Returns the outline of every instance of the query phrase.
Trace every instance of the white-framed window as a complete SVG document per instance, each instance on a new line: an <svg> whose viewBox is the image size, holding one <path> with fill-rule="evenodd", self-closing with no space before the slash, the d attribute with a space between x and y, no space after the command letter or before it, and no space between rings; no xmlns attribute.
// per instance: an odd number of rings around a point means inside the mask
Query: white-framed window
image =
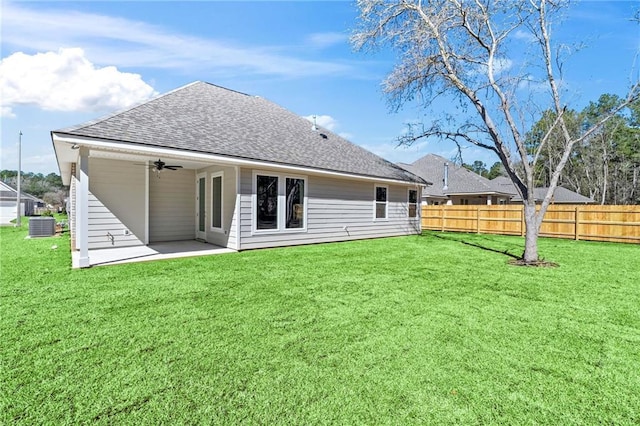
<svg viewBox="0 0 640 426"><path fill-rule="evenodd" d="M380 185L376 184L374 188L374 220L386 220L388 213L388 186L384 185Z"/></svg>
<svg viewBox="0 0 640 426"><path fill-rule="evenodd" d="M408 189L408 217L410 218L414 218L418 217L418 191L415 189Z"/></svg>
<svg viewBox="0 0 640 426"><path fill-rule="evenodd" d="M224 175L223 172L219 172L211 175L211 221L210 225L212 230L222 232L223 230L223 180Z"/></svg>
<svg viewBox="0 0 640 426"><path fill-rule="evenodd" d="M254 210L255 230L278 230L278 198L279 177L268 174L255 174L254 179L256 201L256 205Z"/></svg>
<svg viewBox="0 0 640 426"><path fill-rule="evenodd" d="M286 203L285 216L285 229L301 229L306 228L304 211L305 211L305 178L285 177L285 199Z"/></svg>
<svg viewBox="0 0 640 426"><path fill-rule="evenodd" d="M307 176L296 176L271 172L253 171L253 194L252 198L253 232L258 233L291 232L306 232L307 226Z"/></svg>

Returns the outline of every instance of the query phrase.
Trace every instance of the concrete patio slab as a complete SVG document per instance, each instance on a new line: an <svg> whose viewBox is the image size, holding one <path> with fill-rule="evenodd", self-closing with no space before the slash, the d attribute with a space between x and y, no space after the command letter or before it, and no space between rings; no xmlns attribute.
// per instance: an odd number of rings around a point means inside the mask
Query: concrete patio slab
<svg viewBox="0 0 640 426"><path fill-rule="evenodd" d="M235 252L235 250L207 243L194 240L189 240L185 241L177 241L151 244L147 246L142 246L89 250L90 266L99 266L148 261L176 258L202 256L229 253ZM72 268L79 268L79 251L72 251Z"/></svg>

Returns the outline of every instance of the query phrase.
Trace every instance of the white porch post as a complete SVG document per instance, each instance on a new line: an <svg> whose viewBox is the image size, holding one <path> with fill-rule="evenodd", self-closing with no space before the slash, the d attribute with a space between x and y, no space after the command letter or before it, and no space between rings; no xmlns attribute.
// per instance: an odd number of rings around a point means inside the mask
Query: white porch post
<svg viewBox="0 0 640 426"><path fill-rule="evenodd" d="M89 166L88 162L89 154L89 149L85 147L81 147L79 152L80 156L80 167L78 173L78 181L76 198L77 202L76 215L76 222L77 244L80 250L79 263L79 267L83 268L91 266L88 251L88 219L89 197Z"/></svg>
<svg viewBox="0 0 640 426"><path fill-rule="evenodd" d="M234 166L235 172L236 198L234 214L236 218L236 245L235 249L240 251L241 247L241 229L240 224L241 222L240 217L241 195L241 171L239 166Z"/></svg>
<svg viewBox="0 0 640 426"><path fill-rule="evenodd" d="M493 196L489 195L487 197L487 205L492 205L492 197Z"/></svg>

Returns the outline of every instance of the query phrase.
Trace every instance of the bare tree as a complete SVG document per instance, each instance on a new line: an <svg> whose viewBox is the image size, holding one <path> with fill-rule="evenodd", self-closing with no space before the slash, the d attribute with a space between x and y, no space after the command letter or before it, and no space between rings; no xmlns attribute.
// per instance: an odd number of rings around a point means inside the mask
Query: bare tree
<svg viewBox="0 0 640 426"><path fill-rule="evenodd" d="M550 203L561 173L576 144L588 137L619 110L638 97L638 83L633 84L626 99L578 136L572 135L563 115L567 108L558 82L562 77L562 60L563 46L552 44L550 33L552 20L567 4L562 0L513 0L509 1L487 0L358 0L359 22L351 42L357 50L389 46L399 53L399 61L384 83L384 90L397 108L408 102L417 101L430 108L441 96L454 95L465 113L463 121L447 115L427 126L415 127L398 141L408 145L419 139L433 136L454 141L470 143L496 153L523 199L526 230L523 260L526 264L539 261L537 240L543 217ZM550 179L549 189L537 212L534 195L534 169L552 133L561 133L563 148ZM555 112L556 119L533 152L528 149L525 136L528 123L534 123L544 109ZM524 55L510 55L510 52L521 52L524 45ZM533 108L542 103L545 107Z"/></svg>

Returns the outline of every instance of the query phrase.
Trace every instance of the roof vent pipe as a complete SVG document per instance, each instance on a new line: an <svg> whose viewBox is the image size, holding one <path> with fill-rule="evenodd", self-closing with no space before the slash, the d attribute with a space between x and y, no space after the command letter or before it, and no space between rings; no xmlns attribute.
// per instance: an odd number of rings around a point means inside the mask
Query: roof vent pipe
<svg viewBox="0 0 640 426"><path fill-rule="evenodd" d="M447 190L448 188L448 164L446 163L444 163L444 171L443 186L443 190Z"/></svg>
<svg viewBox="0 0 640 426"><path fill-rule="evenodd" d="M318 129L317 125L316 124L316 120L317 116L315 115L312 116L313 120L312 131L317 131Z"/></svg>

